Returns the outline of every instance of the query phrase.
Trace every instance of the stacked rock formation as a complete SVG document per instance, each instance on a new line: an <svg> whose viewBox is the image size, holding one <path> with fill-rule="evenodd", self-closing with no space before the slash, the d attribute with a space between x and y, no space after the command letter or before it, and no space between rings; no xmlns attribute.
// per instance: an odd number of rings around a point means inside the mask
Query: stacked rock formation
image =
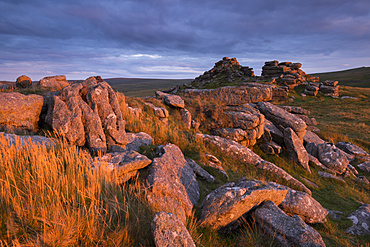
<svg viewBox="0 0 370 247"><path fill-rule="evenodd" d="M51 97L45 122L50 125L52 129L65 138L70 143L79 146L86 146L92 151L101 151L105 152L109 146L116 145L124 146L126 143L125 122L123 119L119 104L115 93L108 83L102 80L101 77L91 77L80 83L76 83L62 89L59 94Z"/></svg>
<svg viewBox="0 0 370 247"><path fill-rule="evenodd" d="M241 82L250 78L254 76L253 68L249 68L248 66L241 66L235 58L228 59L228 57L224 57L222 60L218 61L212 69L208 71L204 72L204 74L199 76L193 80L191 84L196 88L202 87L213 86L221 86L227 83L232 83L236 81Z"/></svg>
<svg viewBox="0 0 370 247"><path fill-rule="evenodd" d="M307 75L304 71L300 69L302 65L301 63L283 62L279 63L279 61L275 60L273 61L269 61L265 62L265 64L262 68L262 73L261 75L267 78L277 78L277 82L282 85L286 86L290 89L292 89L299 85L303 82L310 81L314 82L318 82L319 78Z"/></svg>
<svg viewBox="0 0 370 247"><path fill-rule="evenodd" d="M45 77L39 81L37 85L41 86L43 89L51 91L58 91L69 85L69 83L67 80L65 75L59 75L55 76Z"/></svg>
<svg viewBox="0 0 370 247"><path fill-rule="evenodd" d="M323 83L309 83L306 87L304 93L305 94L311 96L315 96L320 92L324 94L326 96L338 97L339 95L339 88L338 81L333 81L327 80Z"/></svg>

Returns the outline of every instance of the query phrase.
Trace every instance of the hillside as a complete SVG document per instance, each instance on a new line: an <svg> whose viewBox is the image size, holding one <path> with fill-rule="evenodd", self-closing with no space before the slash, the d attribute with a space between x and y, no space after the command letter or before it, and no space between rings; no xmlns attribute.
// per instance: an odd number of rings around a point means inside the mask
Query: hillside
<svg viewBox="0 0 370 247"><path fill-rule="evenodd" d="M370 67L359 67L361 68L357 68L340 71L331 72L319 73L311 74L314 76L318 76L320 77L320 81L331 80L338 80L341 86L342 85L347 86L358 87L369 88L370 86Z"/></svg>

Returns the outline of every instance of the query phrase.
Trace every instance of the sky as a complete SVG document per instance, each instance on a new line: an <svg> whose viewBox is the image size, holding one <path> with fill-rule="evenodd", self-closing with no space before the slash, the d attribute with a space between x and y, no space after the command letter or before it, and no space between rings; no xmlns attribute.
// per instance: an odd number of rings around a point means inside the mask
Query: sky
<svg viewBox="0 0 370 247"><path fill-rule="evenodd" d="M0 80L14 80L22 74L30 76L32 80L39 80L45 76L58 75L66 75L68 79L84 79L90 76L99 75L105 78L125 77L136 78L193 78L212 68L216 62L225 57L236 57L241 65L252 67L256 75L260 75L264 62L272 60L301 62L303 70L307 73L334 71L366 66L370 66L370 0L192 0L40 0L0 0Z"/></svg>

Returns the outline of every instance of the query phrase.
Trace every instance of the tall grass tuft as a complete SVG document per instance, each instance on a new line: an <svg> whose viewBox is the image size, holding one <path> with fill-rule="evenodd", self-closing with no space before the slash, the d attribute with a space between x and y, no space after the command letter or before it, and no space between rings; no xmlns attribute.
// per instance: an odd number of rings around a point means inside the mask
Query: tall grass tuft
<svg viewBox="0 0 370 247"><path fill-rule="evenodd" d="M152 245L150 234L150 225L153 215L145 200L144 186L137 180L131 184L118 185L111 173L103 169L91 169L91 158L88 153L62 143L50 148L33 144L22 146L19 141L14 145L10 145L4 137L0 135L0 237L5 245L50 246L103 246Z"/></svg>

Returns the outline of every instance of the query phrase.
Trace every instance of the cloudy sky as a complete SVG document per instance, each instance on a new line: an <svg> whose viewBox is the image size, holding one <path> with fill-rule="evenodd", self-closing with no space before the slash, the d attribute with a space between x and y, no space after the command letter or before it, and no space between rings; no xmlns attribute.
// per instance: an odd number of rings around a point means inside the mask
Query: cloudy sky
<svg viewBox="0 0 370 247"><path fill-rule="evenodd" d="M193 78L209 69L224 56L236 57L242 65L254 68L255 73L259 75L264 62L270 60L301 62L303 70L309 73L340 70L370 65L370 0L364 0L210 0L95 0L0 0L0 80L15 80L20 74L25 74L36 80L51 75L62 74L67 75L67 79L83 79L92 75L100 75L104 78L121 77L162 78Z"/></svg>

